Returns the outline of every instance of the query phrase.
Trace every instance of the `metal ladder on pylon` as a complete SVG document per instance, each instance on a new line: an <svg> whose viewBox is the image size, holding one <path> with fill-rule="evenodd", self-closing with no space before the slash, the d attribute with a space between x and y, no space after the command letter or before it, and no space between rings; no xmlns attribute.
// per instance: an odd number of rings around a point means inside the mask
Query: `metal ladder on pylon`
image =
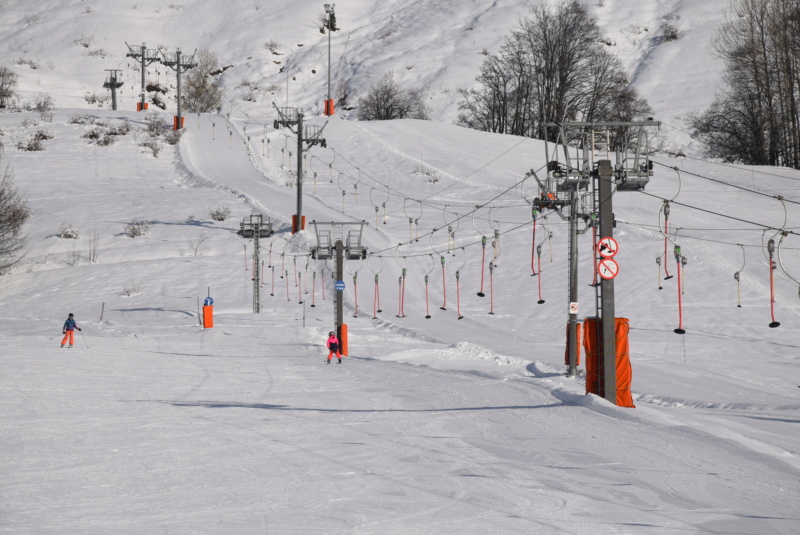
<svg viewBox="0 0 800 535"><path fill-rule="evenodd" d="M591 165L593 169L597 161L603 158L602 152L605 152L604 159L609 159L610 145L610 132L606 130L595 131L594 129L591 133ZM597 225L599 221L598 217L600 204L599 174L593 171L592 176L592 224ZM599 275L595 272L593 279L594 280L596 313L597 318L602 318L602 285L600 284ZM595 267L595 271L598 262L597 241L603 237L593 233L597 238L593 244L593 263Z"/></svg>

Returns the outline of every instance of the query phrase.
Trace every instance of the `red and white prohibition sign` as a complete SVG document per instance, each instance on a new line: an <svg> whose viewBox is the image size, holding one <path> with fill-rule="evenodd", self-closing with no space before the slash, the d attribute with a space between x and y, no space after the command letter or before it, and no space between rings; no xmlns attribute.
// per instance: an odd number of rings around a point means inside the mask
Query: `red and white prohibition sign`
<svg viewBox="0 0 800 535"><path fill-rule="evenodd" d="M597 251L600 256L604 258L611 258L615 256L619 250L619 244L614 238L610 237L606 237L599 240L597 247Z"/></svg>
<svg viewBox="0 0 800 535"><path fill-rule="evenodd" d="M618 275L619 271L619 264L614 260L610 258L603 258L598 264L598 274L604 279L608 280L613 279Z"/></svg>

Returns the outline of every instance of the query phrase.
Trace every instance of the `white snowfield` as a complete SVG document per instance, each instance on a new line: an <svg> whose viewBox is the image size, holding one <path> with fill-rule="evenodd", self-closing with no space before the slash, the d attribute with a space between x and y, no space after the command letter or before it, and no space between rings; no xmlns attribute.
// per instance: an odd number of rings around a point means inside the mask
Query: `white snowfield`
<svg viewBox="0 0 800 535"><path fill-rule="evenodd" d="M296 140L287 129L273 129L270 102L226 101L222 114L187 115L184 138L155 157L138 143L146 138L134 94L121 99L119 111L83 106L77 71L89 60L55 50L77 38L78 29L54 25L36 57L61 57L57 72L25 73L21 88L26 97L48 89L58 106L50 123L33 113L0 114L3 159L32 206L26 257L0 283L0 533L17 534L579 534L800 534L800 376L798 372L800 244L797 235L800 172L660 156L645 192L619 192L613 197L620 273L615 282L617 316L629 318L634 410L585 394L583 365L577 378L565 378L564 354L567 313L567 227L555 213L540 213L534 244L529 200L537 188L524 175L545 165L544 145L538 141L466 130L449 124L448 104L438 107L441 121L356 122L335 114L323 129L328 148L313 147L305 160L303 214L311 221L367 222L363 237L370 261L347 261L344 293L350 352L341 364L326 365L325 340L334 323L332 263L309 259L314 232L289 232L296 205ZM208 32L196 43L186 25L172 25L189 48L212 34L225 54L243 56L260 20L290 36L287 20L304 11L309 21L321 6L302 1L294 12L287 1L256 9L260 2L185 2L178 8L141 0L128 23L143 34L147 25L189 21ZM123 62L118 40L157 42L157 34L128 37L112 16L133 14L131 5L52 1L33 8L18 2L3 2L3 48L12 57L33 57L24 37L60 15L84 16L89 34ZM341 27L358 19L365 36L395 8L408 36L451 39L438 17L475 17L476 47L498 44L507 26L482 26L477 5L446 2L415 5L418 26L410 25L409 2L339 4ZM704 8L655 2L607 2L599 9L612 33L674 12L687 35L713 25ZM254 212L270 218L276 235L261 240L261 314L252 314L253 242L236 236L240 221ZM595 315L591 231L580 236L580 318ZM114 125L127 118L134 128L107 148L80 137L91 127L71 122L83 114ZM665 273L654 260L665 252L658 211L670 199L669 234L687 258L680 294L670 242ZM404 49L362 37L361 67L379 79L374 67ZM665 115L677 110L676 75L662 72L664 88L644 94ZM767 239L780 240L783 228L772 315ZM307 19L301 55L326 50L327 40ZM513 19L523 3L508 1L484 10L494 24ZM311 104L323 86L296 95L312 126L326 124ZM60 348L61 326L71 312L81 328L73 348ZM18 151L15 145L42 129L52 135L42 152ZM209 293L214 299L214 328L202 329L197 310ZM421 77L459 62L443 53L429 65L416 62ZM150 223L145 237L128 238L123 231L135 218ZM657 73L659 48L648 51L639 73ZM685 88L687 106L706 104L709 93ZM688 75L704 70L703 55L684 56ZM57 237L63 221L80 230L77 241ZM253 25L223 25L221 19L248 15ZM228 221L212 221L208 211L230 208ZM544 251L532 277L532 244ZM631 66L641 41L628 40ZM683 135L664 127L673 144Z"/></svg>

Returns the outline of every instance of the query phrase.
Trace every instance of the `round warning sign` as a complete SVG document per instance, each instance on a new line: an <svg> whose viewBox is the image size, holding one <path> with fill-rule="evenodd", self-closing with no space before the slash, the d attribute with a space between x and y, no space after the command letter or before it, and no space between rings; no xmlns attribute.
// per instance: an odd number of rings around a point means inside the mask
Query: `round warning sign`
<svg viewBox="0 0 800 535"><path fill-rule="evenodd" d="M610 258L616 255L619 249L619 244L614 238L610 237L605 237L598 242L597 249L599 255L604 258Z"/></svg>
<svg viewBox="0 0 800 535"><path fill-rule="evenodd" d="M614 260L609 258L605 258L598 263L598 274L604 279L608 280L613 279L618 275L619 271L619 267L618 263Z"/></svg>

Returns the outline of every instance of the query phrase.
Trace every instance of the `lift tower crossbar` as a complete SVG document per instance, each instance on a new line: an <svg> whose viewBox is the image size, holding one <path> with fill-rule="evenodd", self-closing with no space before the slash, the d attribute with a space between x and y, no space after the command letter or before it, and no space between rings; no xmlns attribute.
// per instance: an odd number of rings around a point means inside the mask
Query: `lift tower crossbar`
<svg viewBox="0 0 800 535"><path fill-rule="evenodd" d="M309 125L304 129L303 120L304 114L296 108L278 107L273 101L273 105L278 112L279 118L272 123L276 130L281 127L288 127L297 137L297 195L296 214L293 218L292 229L293 234L305 228L302 212L302 188L303 166L303 155L310 147L318 144L326 148L326 140L320 136L328 122L321 127ZM292 128L296 126L296 130Z"/></svg>
<svg viewBox="0 0 800 535"><path fill-rule="evenodd" d="M312 258L320 260L334 259L336 280L341 282L343 278L344 261L348 260L365 259L367 255L367 249L362 243L363 228L369 224L365 221L357 222L319 222L315 220L310 223L314 228L317 239L317 246L312 249ZM341 291L335 291L335 323L338 335L340 336L343 323L343 299Z"/></svg>
<svg viewBox="0 0 800 535"><path fill-rule="evenodd" d="M146 96L146 67L152 63L160 61L159 49L148 49L144 43L139 47L133 47L125 42L130 52L125 56L140 60L141 80L141 85L140 102L137 111L144 111L147 109Z"/></svg>
<svg viewBox="0 0 800 535"><path fill-rule="evenodd" d="M262 214L254 214L243 220L237 234L245 238L251 238L253 241L253 267L252 271L253 293L253 313L260 313L260 287L261 283L260 246L260 238L271 236L273 234L271 221L267 218L266 223Z"/></svg>
<svg viewBox="0 0 800 535"><path fill-rule="evenodd" d="M112 110L117 110L117 99L116 90L122 86L123 82L118 80L118 75L121 71L117 69L105 69L110 74L104 83L103 87L111 90L112 96Z"/></svg>
<svg viewBox="0 0 800 535"><path fill-rule="evenodd" d="M181 74L198 65L193 61L196 51L189 57L182 55L179 48L174 54L162 52L162 63L166 66L176 71L177 77L177 116L174 125L174 130L178 130L183 128L181 97Z"/></svg>

